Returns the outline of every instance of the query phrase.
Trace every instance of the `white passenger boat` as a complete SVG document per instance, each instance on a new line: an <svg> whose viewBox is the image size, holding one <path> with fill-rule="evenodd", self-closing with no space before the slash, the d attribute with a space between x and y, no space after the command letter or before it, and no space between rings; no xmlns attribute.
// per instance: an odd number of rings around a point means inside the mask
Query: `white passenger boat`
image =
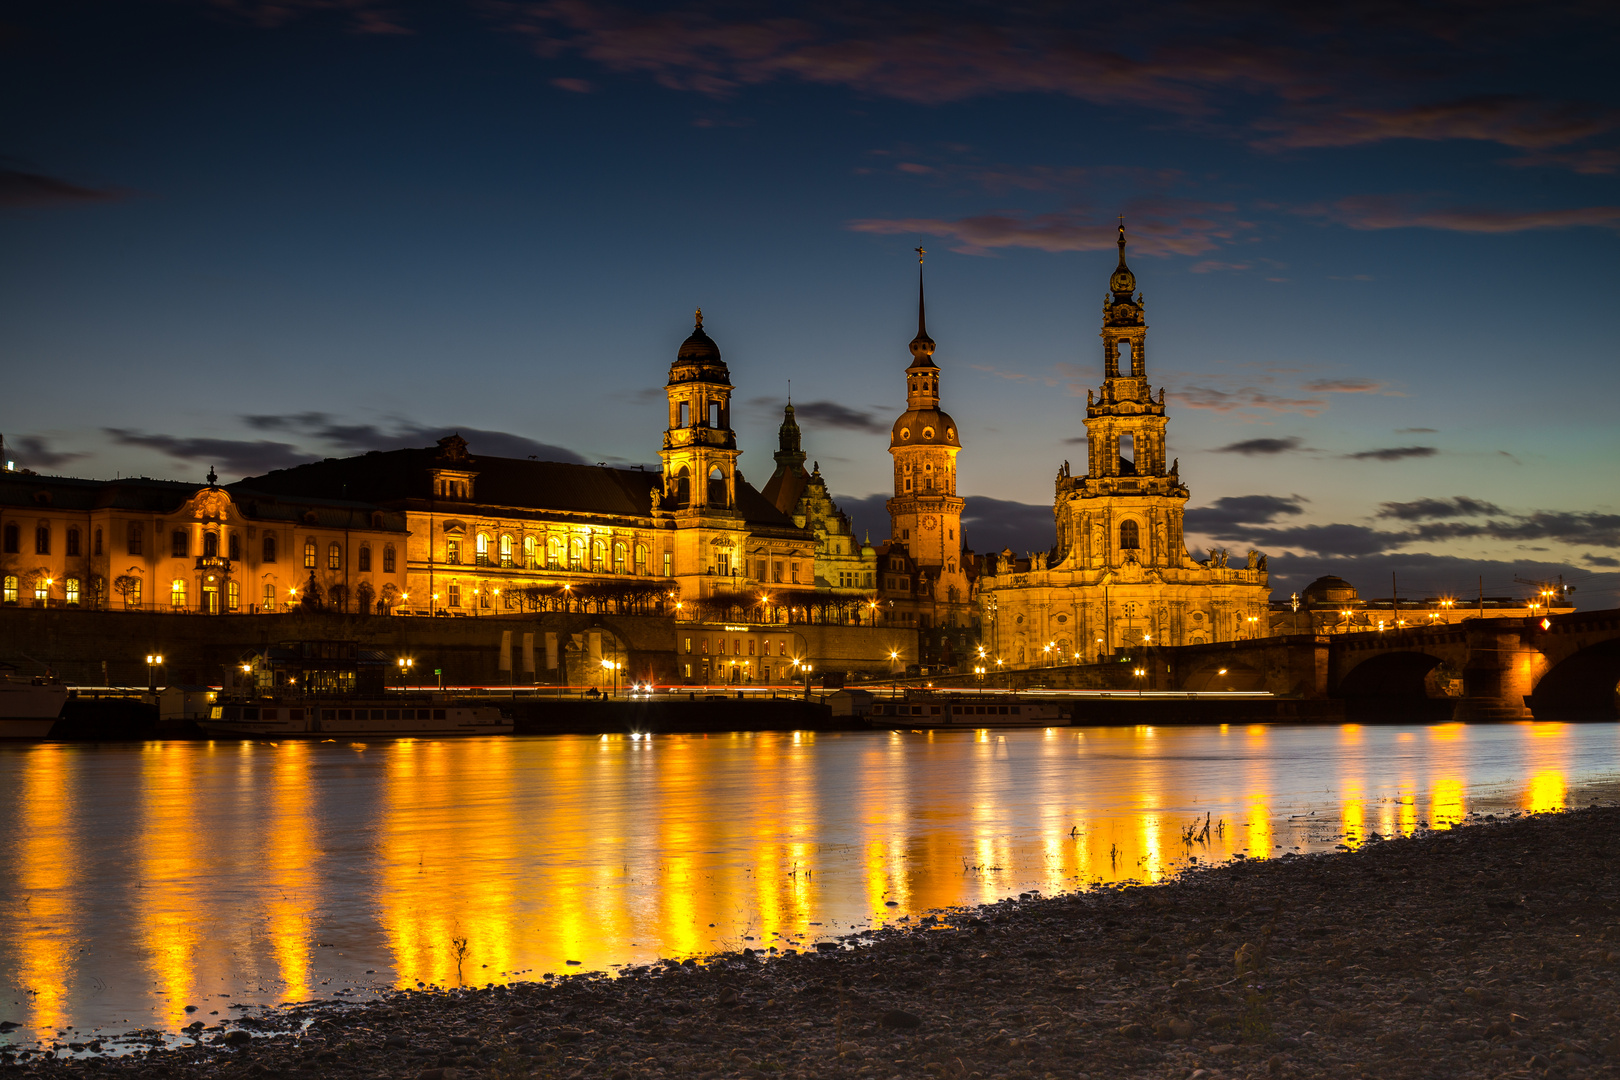
<svg viewBox="0 0 1620 1080"><path fill-rule="evenodd" d="M511 734L514 724L494 707L462 705L447 701L409 700L301 699L295 703L264 699L214 705L208 718L198 722L212 736L278 739L289 738L352 739L413 737L428 738Z"/></svg>
<svg viewBox="0 0 1620 1080"><path fill-rule="evenodd" d="M51 682L26 682L12 681L0 675L0 739L39 739L47 737L60 715L68 696L67 687Z"/></svg>
<svg viewBox="0 0 1620 1080"><path fill-rule="evenodd" d="M922 691L912 691L899 698L876 701L867 717L870 726L882 728L921 729L949 728L954 729L1005 728L1064 726L1072 725L1072 711L1067 704L1009 694L956 694Z"/></svg>

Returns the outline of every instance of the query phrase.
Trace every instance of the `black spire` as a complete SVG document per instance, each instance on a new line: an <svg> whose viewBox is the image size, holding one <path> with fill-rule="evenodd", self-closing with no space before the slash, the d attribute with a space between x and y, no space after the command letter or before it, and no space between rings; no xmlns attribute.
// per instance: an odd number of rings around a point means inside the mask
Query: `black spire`
<svg viewBox="0 0 1620 1080"><path fill-rule="evenodd" d="M935 342L927 335L925 317L925 299L923 275L923 257L927 252L920 246L915 249L919 256L918 334L909 345L916 365L932 366L931 357L935 349Z"/></svg>

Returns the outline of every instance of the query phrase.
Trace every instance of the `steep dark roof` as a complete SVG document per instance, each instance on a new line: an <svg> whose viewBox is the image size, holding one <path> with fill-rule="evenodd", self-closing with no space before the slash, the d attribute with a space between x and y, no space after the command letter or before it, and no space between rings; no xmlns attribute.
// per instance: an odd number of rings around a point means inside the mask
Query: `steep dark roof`
<svg viewBox="0 0 1620 1080"><path fill-rule="evenodd" d="M174 513L206 486L202 483L130 478L109 481L64 477L47 477L18 473L0 474L0 506L23 515L29 510L89 512L100 509L116 509L163 515ZM239 483L225 488L240 511L249 518L270 521L302 522L313 512L316 524L333 527L371 528L371 514L384 508L363 501L329 499L255 491ZM404 517L397 512L383 511L383 528L404 531Z"/></svg>

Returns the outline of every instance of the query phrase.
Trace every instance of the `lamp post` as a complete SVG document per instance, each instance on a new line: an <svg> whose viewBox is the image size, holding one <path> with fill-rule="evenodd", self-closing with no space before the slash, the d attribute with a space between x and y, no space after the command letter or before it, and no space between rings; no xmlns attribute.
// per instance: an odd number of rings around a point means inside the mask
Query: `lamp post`
<svg viewBox="0 0 1620 1080"><path fill-rule="evenodd" d="M808 664L803 664L802 667L805 677L805 699L809 701L811 690L811 674L814 666Z"/></svg>
<svg viewBox="0 0 1620 1080"><path fill-rule="evenodd" d="M1142 684L1146 673L1146 669L1142 667L1138 667L1133 670L1133 675L1137 683L1139 697L1142 696L1143 690Z"/></svg>
<svg viewBox="0 0 1620 1080"><path fill-rule="evenodd" d="M408 676L414 665L414 659L410 658L401 657L396 660L399 671L401 687L403 689L408 686Z"/></svg>
<svg viewBox="0 0 1620 1080"><path fill-rule="evenodd" d="M146 663L148 667L149 679L149 692L155 692L155 669L164 664L164 657L160 654L148 654L146 657Z"/></svg>
<svg viewBox="0 0 1620 1080"><path fill-rule="evenodd" d="M617 687L617 674L624 664L604 659L601 663L602 669L612 672L612 684L611 682L612 696L616 697Z"/></svg>

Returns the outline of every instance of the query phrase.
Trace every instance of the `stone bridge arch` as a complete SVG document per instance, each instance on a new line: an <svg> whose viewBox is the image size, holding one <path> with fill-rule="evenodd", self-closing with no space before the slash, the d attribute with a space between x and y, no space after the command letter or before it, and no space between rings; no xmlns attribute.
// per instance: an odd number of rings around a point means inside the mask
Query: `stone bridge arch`
<svg viewBox="0 0 1620 1080"><path fill-rule="evenodd" d="M1261 668L1233 657L1222 658L1208 657L1181 680L1181 689L1196 692L1231 691L1257 691L1269 689L1265 673Z"/></svg>
<svg viewBox="0 0 1620 1080"><path fill-rule="evenodd" d="M1333 696L1346 700L1347 716L1356 719L1421 719L1448 718L1455 707L1455 668L1441 650L1432 651L1418 647L1377 652L1368 655L1342 674Z"/></svg>
<svg viewBox="0 0 1620 1080"><path fill-rule="evenodd" d="M1537 720L1613 720L1620 716L1620 637L1587 645L1552 663L1536 682L1533 691L1524 699Z"/></svg>

